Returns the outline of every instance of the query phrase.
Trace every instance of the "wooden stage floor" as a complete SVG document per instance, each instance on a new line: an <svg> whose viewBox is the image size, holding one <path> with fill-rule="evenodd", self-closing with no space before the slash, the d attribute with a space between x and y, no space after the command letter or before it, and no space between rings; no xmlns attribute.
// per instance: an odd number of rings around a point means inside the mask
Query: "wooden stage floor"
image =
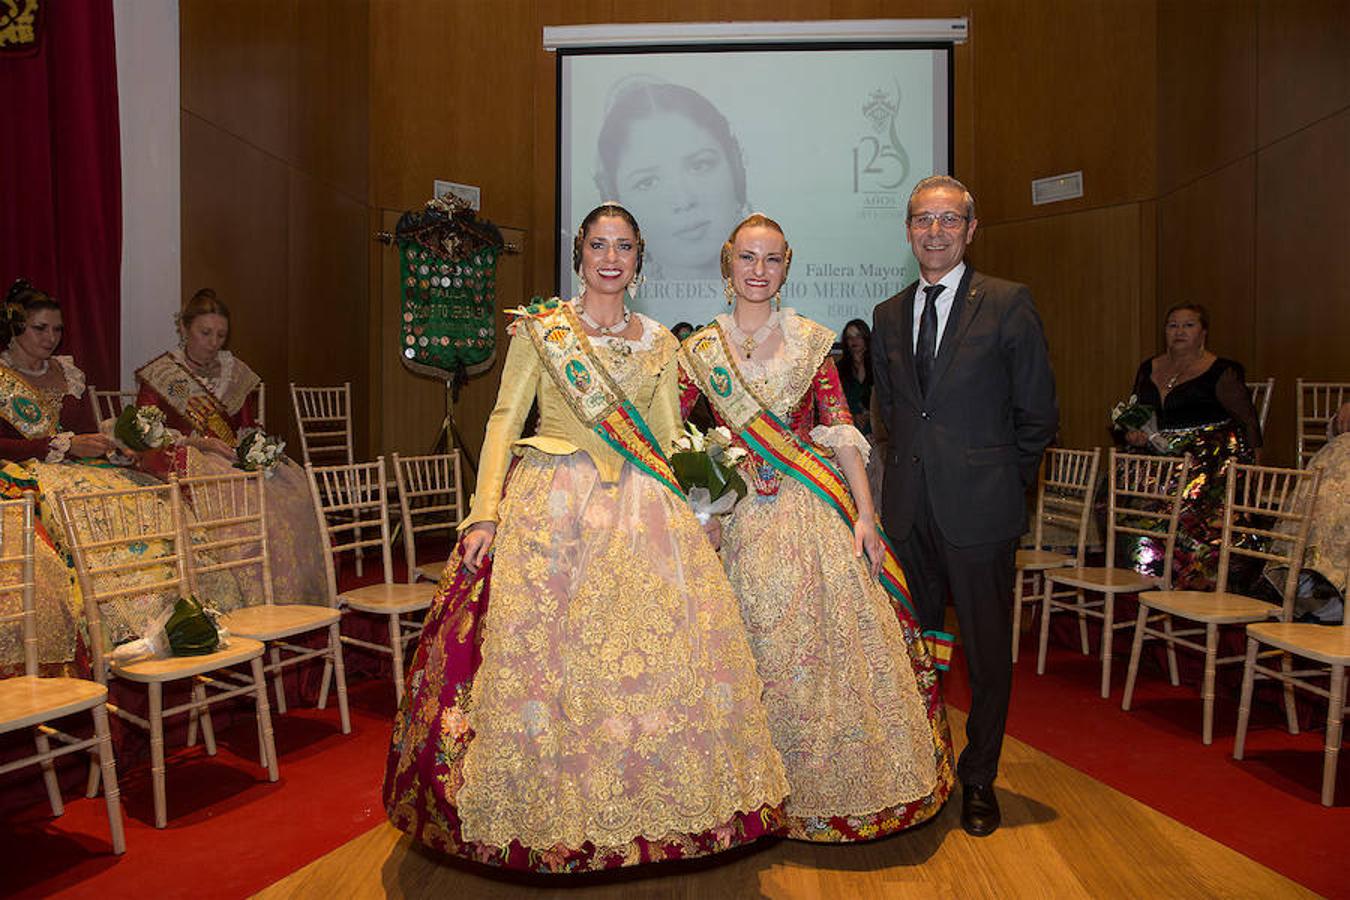
<svg viewBox="0 0 1350 900"><path fill-rule="evenodd" d="M482 869L445 863L415 847L386 822L259 893L260 898L494 898L670 898L783 898L793 900L864 900L868 898L1023 897L1315 897L1292 881L1017 740L1007 738L997 788L1005 822L999 831L983 840L967 836L959 826L959 790L936 820L918 829L879 842L849 846L820 846L786 841L760 844L730 858L652 868L576 883L565 876L547 881L478 874ZM964 744L964 714L949 710L955 740Z"/></svg>

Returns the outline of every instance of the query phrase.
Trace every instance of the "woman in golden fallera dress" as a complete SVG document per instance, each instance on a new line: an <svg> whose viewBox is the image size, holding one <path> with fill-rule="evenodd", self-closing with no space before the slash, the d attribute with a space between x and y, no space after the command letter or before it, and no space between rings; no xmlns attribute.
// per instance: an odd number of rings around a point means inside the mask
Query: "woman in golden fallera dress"
<svg viewBox="0 0 1350 900"><path fill-rule="evenodd" d="M643 246L637 224L623 208L606 204L588 215L575 239L574 262L584 286L576 300L541 302L519 312L485 439L474 503L426 621L394 732L383 791L392 823L434 849L487 864L541 872L581 872L713 854L773 832L787 787L782 763L772 744L753 659L733 595L717 557L675 484L664 455L679 430L677 342L666 328L624 306L625 289L640 270ZM521 439L522 424L536 401L540 418L536 435Z"/></svg>
<svg viewBox="0 0 1350 900"><path fill-rule="evenodd" d="M854 426L830 352L834 336L828 328L780 307L779 293L792 256L780 225L757 213L736 226L724 247L722 262L730 311L684 341L682 406L688 411L702 390L718 420L749 453L740 468L752 491L736 506L725 529L724 554L763 680L774 742L785 760L790 788L784 832L790 838L822 842L846 842L879 838L923 822L938 812L954 784L950 739L933 659L920 634L901 569L876 526L865 468L869 444Z"/></svg>

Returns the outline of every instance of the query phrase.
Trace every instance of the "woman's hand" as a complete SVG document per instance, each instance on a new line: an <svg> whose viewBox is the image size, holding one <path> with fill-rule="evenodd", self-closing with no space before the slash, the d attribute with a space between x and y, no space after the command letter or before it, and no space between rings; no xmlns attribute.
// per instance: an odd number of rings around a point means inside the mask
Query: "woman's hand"
<svg viewBox="0 0 1350 900"><path fill-rule="evenodd" d="M1131 429L1126 431L1124 437L1125 441L1132 446L1137 447L1143 447L1149 445L1149 440L1147 435L1143 431Z"/></svg>
<svg viewBox="0 0 1350 900"><path fill-rule="evenodd" d="M98 433L72 435L68 455L79 458L91 458L104 456L116 447L110 438Z"/></svg>
<svg viewBox="0 0 1350 900"><path fill-rule="evenodd" d="M871 574L874 578L879 576L884 558L884 547L875 525L870 516L864 517L860 515L854 529L854 552L855 558L862 558L865 553L868 560Z"/></svg>
<svg viewBox="0 0 1350 900"><path fill-rule="evenodd" d="M712 515L707 523L703 525L704 532L714 550L720 550L723 537L723 531L720 516Z"/></svg>
<svg viewBox="0 0 1350 900"><path fill-rule="evenodd" d="M478 522L471 526L464 535L461 542L462 564L472 573L476 574L493 543L495 538L496 524L489 522Z"/></svg>

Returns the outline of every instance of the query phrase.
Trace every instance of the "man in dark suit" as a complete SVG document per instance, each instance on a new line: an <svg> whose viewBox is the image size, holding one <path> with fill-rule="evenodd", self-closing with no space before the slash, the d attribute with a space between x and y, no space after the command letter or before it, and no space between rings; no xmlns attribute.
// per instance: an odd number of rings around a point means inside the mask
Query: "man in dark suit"
<svg viewBox="0 0 1350 900"><path fill-rule="evenodd" d="M1005 726L1012 674L1010 612L1016 543L1026 525L1025 490L1035 479L1041 454L1056 433L1059 412L1043 329L1027 287L976 273L963 259L977 228L974 200L961 183L946 175L921 180L910 196L906 221L910 245L919 264L920 279L875 308L872 351L878 408L889 434L881 519L905 569L923 629L942 630L948 592L955 605L972 691L966 746L956 769L963 786L962 825L972 835L985 836L998 828L1001 818L993 787Z"/></svg>

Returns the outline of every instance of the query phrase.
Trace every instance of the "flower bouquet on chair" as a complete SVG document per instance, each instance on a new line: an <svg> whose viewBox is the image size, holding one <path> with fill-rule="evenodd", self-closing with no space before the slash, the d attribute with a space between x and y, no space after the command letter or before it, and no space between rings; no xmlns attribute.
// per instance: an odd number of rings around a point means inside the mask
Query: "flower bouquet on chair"
<svg viewBox="0 0 1350 900"><path fill-rule="evenodd" d="M120 645L112 651L114 661L125 663L145 658L157 658L197 656L213 653L228 643L228 631L217 624L214 612L207 609L193 596L178 598L174 605L166 608L148 624L143 637Z"/></svg>
<svg viewBox="0 0 1350 900"><path fill-rule="evenodd" d="M730 512L737 501L747 493L747 487L735 466L748 455L744 449L731 446L731 433L724 425L711 429L705 434L692 425L685 425L685 432L674 440L675 452L671 454L669 461L681 488L686 494L690 506L699 522L706 525L712 516Z"/></svg>
<svg viewBox="0 0 1350 900"><path fill-rule="evenodd" d="M236 467L245 471L262 471L265 477L270 478L284 457L285 442L279 438L269 435L257 428L249 428L242 431L236 450Z"/></svg>
<svg viewBox="0 0 1350 900"><path fill-rule="evenodd" d="M1113 424L1118 428L1125 431L1139 431L1145 435L1153 449L1161 453L1167 452L1170 448L1168 440L1158 431L1156 411L1153 407L1139 403L1137 396L1132 394L1127 401L1118 402L1112 410L1111 417Z"/></svg>

